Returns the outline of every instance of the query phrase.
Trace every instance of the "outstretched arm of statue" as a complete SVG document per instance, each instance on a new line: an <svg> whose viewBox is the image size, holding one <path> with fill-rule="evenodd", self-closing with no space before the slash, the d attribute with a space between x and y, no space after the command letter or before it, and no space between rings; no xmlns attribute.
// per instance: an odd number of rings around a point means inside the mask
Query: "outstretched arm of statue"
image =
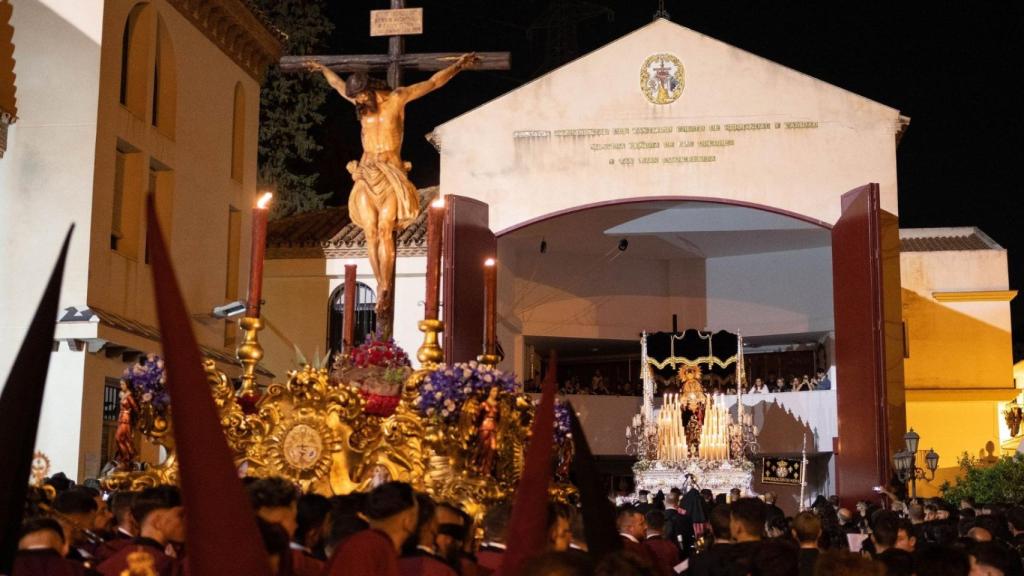
<svg viewBox="0 0 1024 576"><path fill-rule="evenodd" d="M463 55L452 65L437 72L428 80L411 85L407 87L401 87L395 90L394 94L401 97L406 103L421 97L443 86L457 74L461 71L471 67L476 64L480 60L476 53L468 53Z"/></svg>
<svg viewBox="0 0 1024 576"><path fill-rule="evenodd" d="M320 72L324 77L331 87L335 89L338 94L348 101L354 103L354 100L347 95L344 81L339 75L316 60L307 60L305 63L306 68L312 72Z"/></svg>

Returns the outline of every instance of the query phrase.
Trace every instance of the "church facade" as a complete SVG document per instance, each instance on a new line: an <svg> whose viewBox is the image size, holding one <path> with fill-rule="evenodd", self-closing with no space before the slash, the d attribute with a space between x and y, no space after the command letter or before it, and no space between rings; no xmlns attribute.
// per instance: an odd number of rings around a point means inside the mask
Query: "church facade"
<svg viewBox="0 0 1024 576"><path fill-rule="evenodd" d="M505 358L501 366L536 381L549 348L600 364L600 358L635 355L641 333L669 329L674 316L680 329L727 330L743 334L751 364L804 350L833 383L806 411L792 402L780 404L810 437L818 491L862 498L890 477L892 454L902 448L907 423L921 431L937 419L915 367L927 363L934 349L914 350L922 332L905 329L905 316L914 314L902 298L917 280L899 270L915 258L899 245L903 235L941 235L941 231L899 231L896 147L910 120L891 108L661 19L442 125L429 135L441 155L440 191L449 205L445 258L445 341L448 360L465 361L480 353L482 330L482 261L495 255L499 265L498 334ZM365 290L374 290L372 275L355 242L345 254L337 252L345 217L336 213L339 224L318 234L283 234L268 266L267 314L296 319L295 311L335 303L344 261L358 263ZM596 453L612 456L624 454L624 430L637 407L638 397L575 396ZM414 327L422 312L424 260L408 246L399 249L397 302L407 304L396 316L396 339L411 353L422 341ZM315 331L292 330L266 362L278 372L291 361L293 347L324 350L328 319ZM987 425L970 439L1007 440L995 427L999 408L993 395L984 406ZM295 302L274 311L274 290L282 299L298 285L303 294L320 295L315 304ZM800 453L799 432L772 447L776 453ZM1010 377L992 383L1002 403L1016 395ZM942 466L954 469L957 449L946 444ZM998 347L1009 346L1009 331L994 335ZM1006 290L1005 280L991 277L991 289ZM1008 305L994 312L1007 324ZM759 376L782 377L782 367ZM904 361L909 362L907 388L904 383ZM626 378L638 377L634 363Z"/></svg>
<svg viewBox="0 0 1024 576"><path fill-rule="evenodd" d="M97 476L113 453L112 434L116 426L118 377L141 353L160 352L144 216L146 194L153 193L203 352L230 374L239 372L234 357L236 325L211 316L211 309L241 296L248 267L249 215L256 198L260 84L266 67L280 56L282 37L241 0L84 0L73 2L14 0L8 4L13 50L18 121L10 126L6 150L0 164L0 329L13 340L0 351L0 373L6 373L18 349L14 335L24 335L59 247L58 241L73 222L76 226L69 254L37 445L50 459L52 468L78 480ZM157 458L152 447L139 446L148 460Z"/></svg>

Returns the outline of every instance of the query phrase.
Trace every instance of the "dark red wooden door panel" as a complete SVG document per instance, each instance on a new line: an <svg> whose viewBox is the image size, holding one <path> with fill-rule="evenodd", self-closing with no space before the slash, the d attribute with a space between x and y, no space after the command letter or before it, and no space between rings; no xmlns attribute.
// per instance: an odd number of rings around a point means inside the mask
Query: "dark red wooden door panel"
<svg viewBox="0 0 1024 576"><path fill-rule="evenodd" d="M447 206L444 235L443 316L445 327L443 342L446 363L468 361L475 358L482 352L484 312L483 264L486 259L496 257L496 237L489 228L489 205L474 199L455 195L447 195L445 199Z"/></svg>

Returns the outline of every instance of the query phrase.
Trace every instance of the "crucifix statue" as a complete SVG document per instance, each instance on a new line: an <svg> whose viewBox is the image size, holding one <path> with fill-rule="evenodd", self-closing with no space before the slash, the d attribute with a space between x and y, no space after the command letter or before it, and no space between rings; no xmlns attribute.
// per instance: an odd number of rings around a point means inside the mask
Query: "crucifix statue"
<svg viewBox="0 0 1024 576"><path fill-rule="evenodd" d="M359 161L350 161L347 166L354 182L348 204L349 216L364 232L368 255L377 283L377 325L386 338L393 334L395 256L395 239L398 233L415 220L420 210L418 193L406 174L412 166L401 158L406 104L441 87L463 69L508 69L508 53L456 54L449 53L403 54L404 41L401 36L390 36L388 55L319 56L292 56L281 58L282 71L306 70L321 73L333 89L354 105L361 125L362 156ZM400 85L403 67L438 71L427 80L406 86ZM368 71L387 67L388 85L369 77ZM391 9L403 9L404 0L391 0ZM337 72L348 72L348 77L343 80Z"/></svg>

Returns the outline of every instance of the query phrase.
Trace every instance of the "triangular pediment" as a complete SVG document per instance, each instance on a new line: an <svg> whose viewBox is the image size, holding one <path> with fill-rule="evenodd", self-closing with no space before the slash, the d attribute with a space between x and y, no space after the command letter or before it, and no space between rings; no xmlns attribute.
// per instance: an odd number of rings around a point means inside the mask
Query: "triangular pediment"
<svg viewBox="0 0 1024 576"><path fill-rule="evenodd" d="M443 193L468 195L492 205L492 225L498 232L545 215L589 204L631 198L680 197L717 199L770 207L830 224L839 216L841 193L869 182L879 182L883 209L897 213L895 149L897 134L906 123L897 110L666 20L658 20L437 127L433 135L441 151L441 186Z"/></svg>

